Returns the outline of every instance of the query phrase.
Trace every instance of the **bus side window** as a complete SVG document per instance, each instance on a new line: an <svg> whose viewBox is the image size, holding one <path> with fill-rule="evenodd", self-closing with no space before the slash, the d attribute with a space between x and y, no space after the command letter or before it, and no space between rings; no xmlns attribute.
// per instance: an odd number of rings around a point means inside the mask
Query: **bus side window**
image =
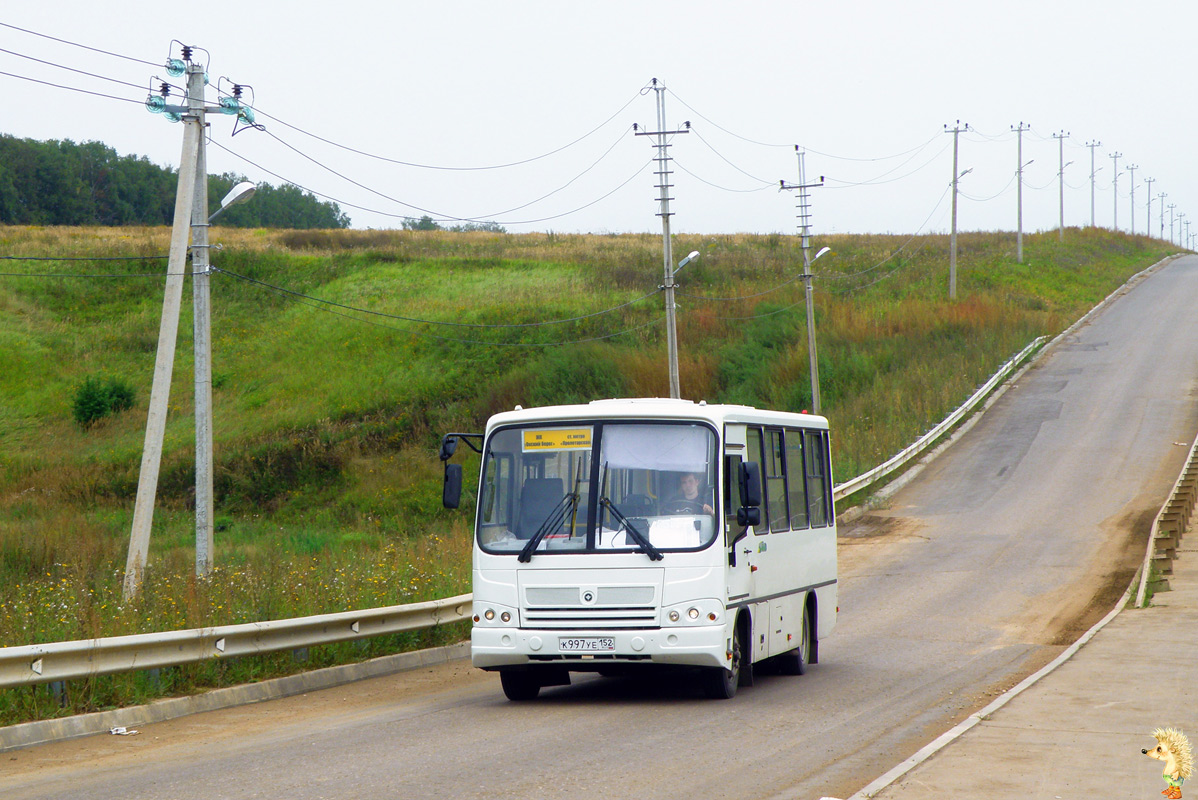
<svg viewBox="0 0 1198 800"><path fill-rule="evenodd" d="M767 473L764 465L763 440L761 428L751 427L747 431L747 446L746 461L757 463L763 482L767 479ZM768 533L770 529L770 521L778 511L770 507L771 493L763 486L763 503L761 509L761 525L755 527L755 533L760 534Z"/></svg>
<svg viewBox="0 0 1198 800"><path fill-rule="evenodd" d="M766 434L766 469L763 474L766 484L766 491L770 512L770 532L784 531L789 529L789 514L787 508L787 492L785 468L785 453L783 445L783 432L779 429L767 429Z"/></svg>
<svg viewBox="0 0 1198 800"><path fill-rule="evenodd" d="M723 494L723 500L725 515L725 528L730 529L736 525L737 511L743 503L740 496L738 479L739 467L743 458L739 455L725 455Z"/></svg>
<svg viewBox="0 0 1198 800"><path fill-rule="evenodd" d="M807 482L809 496L810 520L812 527L823 527L829 525L830 492L828 487L827 450L827 441L821 431L805 431L804 439Z"/></svg>
<svg viewBox="0 0 1198 800"><path fill-rule="evenodd" d="M796 429L787 429L785 438L786 452L786 468L788 476L789 504L791 517L790 526L792 530L807 529L809 525L805 476L805 468L803 456L803 432Z"/></svg>

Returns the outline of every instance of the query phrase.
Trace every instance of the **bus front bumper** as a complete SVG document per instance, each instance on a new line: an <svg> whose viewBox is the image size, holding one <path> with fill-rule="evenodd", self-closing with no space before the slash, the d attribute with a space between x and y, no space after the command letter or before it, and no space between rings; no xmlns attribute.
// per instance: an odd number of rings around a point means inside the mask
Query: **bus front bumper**
<svg viewBox="0 0 1198 800"><path fill-rule="evenodd" d="M585 629L571 630L485 627L476 625L471 631L471 656L473 666L485 669L509 666L543 664L578 670L594 670L607 665L642 663L703 667L728 667L731 629L723 625L659 628L639 630Z"/></svg>

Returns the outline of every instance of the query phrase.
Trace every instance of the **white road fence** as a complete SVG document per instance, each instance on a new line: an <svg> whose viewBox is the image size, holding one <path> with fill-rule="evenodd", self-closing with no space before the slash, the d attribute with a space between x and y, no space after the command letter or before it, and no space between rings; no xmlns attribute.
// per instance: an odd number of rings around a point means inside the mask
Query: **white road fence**
<svg viewBox="0 0 1198 800"><path fill-rule="evenodd" d="M467 618L471 612L471 594L438 600L366 610L207 628L34 645L0 648L0 688L83 678L117 672L158 668L215 659L245 656L361 639L456 622Z"/></svg>

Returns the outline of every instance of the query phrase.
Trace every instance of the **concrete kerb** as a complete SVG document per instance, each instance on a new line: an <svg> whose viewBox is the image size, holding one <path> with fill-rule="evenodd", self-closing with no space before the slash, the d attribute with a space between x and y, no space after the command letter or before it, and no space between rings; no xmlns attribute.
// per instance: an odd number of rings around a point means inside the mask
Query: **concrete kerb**
<svg viewBox="0 0 1198 800"><path fill-rule="evenodd" d="M218 689L187 697L160 699L144 705L26 723L0 728L0 752L107 732L116 727L129 728L203 712L277 699L395 673L448 662L469 656L469 641L452 645L385 656L358 663L330 667L259 682Z"/></svg>
<svg viewBox="0 0 1198 800"><path fill-rule="evenodd" d="M1131 277L1071 325L1035 352L982 402L979 408L949 433L944 439L910 467L876 491L868 495L866 499L837 517L838 523L843 524L853 521L871 509L879 506L914 478L929 464L973 427L987 410L1033 366L1047 353L1065 338L1072 334L1113 301L1116 297L1130 288L1152 272L1182 255L1174 254L1159 261ZM857 494L870 491L868 486L862 488Z"/></svg>

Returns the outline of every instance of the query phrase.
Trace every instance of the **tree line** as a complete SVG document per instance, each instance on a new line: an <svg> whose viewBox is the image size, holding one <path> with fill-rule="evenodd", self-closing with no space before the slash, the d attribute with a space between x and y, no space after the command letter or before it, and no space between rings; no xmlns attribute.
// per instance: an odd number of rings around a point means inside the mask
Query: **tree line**
<svg viewBox="0 0 1198 800"><path fill-rule="evenodd" d="M153 164L146 157L122 156L101 142L39 141L0 134L0 224L88 226L167 225L172 224L178 176L177 170ZM229 208L221 217L222 226L307 229L316 228L347 228L351 222L336 203L323 201L295 186L260 184L252 201ZM245 177L231 173L209 176L209 214L218 209L220 198Z"/></svg>

